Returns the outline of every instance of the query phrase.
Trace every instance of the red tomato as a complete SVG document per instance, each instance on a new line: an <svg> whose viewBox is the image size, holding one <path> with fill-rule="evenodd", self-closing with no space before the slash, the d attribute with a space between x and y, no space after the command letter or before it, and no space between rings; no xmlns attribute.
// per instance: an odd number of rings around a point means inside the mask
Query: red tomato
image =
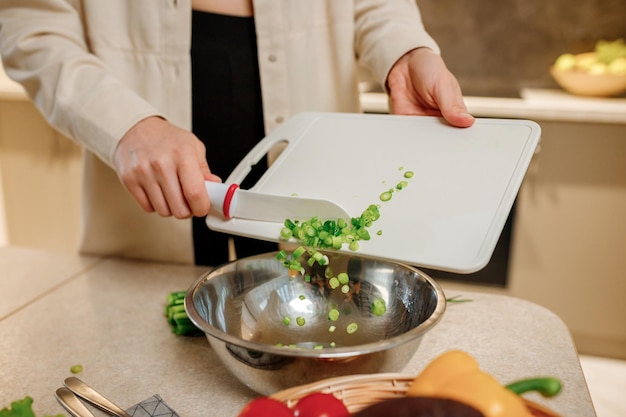
<svg viewBox="0 0 626 417"><path fill-rule="evenodd" d="M258 397L251 401L242 409L238 415L238 417L293 417L293 412L283 403L268 397Z"/></svg>
<svg viewBox="0 0 626 417"><path fill-rule="evenodd" d="M349 417L350 413L343 402L332 394L320 393L319 392L310 394L300 399L296 404L293 410L294 417Z"/></svg>

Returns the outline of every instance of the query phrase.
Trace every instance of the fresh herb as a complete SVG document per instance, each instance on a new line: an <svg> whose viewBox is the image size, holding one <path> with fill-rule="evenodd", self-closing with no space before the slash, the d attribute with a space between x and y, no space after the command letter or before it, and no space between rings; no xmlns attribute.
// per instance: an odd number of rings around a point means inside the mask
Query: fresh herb
<svg viewBox="0 0 626 417"><path fill-rule="evenodd" d="M29 396L27 396L20 400L13 401L10 405L11 406L0 409L0 417L35 417L35 414L32 408L33 398ZM53 416L48 415L44 415L44 417L66 417L62 414L58 414Z"/></svg>

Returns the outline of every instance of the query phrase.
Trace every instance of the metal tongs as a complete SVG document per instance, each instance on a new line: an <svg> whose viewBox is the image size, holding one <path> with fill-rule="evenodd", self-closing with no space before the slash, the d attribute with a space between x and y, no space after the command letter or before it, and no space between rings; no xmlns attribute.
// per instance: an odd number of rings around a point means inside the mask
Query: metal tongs
<svg viewBox="0 0 626 417"><path fill-rule="evenodd" d="M68 377L64 382L64 386L56 390L55 396L58 402L74 417L94 417L93 413L84 405L81 399L110 415L116 417L131 417L126 411L96 391L87 384L78 378L74 377Z"/></svg>

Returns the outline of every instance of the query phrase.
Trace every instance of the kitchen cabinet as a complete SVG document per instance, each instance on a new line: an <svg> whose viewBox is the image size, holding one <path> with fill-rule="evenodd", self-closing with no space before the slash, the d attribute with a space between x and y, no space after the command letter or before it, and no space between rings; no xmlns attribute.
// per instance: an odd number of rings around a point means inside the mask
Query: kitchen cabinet
<svg viewBox="0 0 626 417"><path fill-rule="evenodd" d="M81 166L82 159L80 147L50 127L19 86L7 79L5 74L0 73L0 143L0 173L3 207L0 213L4 212L4 243L68 252L76 250L79 235Z"/></svg>

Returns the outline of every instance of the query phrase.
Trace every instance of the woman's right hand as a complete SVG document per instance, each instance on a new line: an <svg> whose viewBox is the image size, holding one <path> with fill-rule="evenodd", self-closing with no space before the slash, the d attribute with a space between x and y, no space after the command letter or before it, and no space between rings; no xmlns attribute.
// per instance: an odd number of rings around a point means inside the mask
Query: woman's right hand
<svg viewBox="0 0 626 417"><path fill-rule="evenodd" d="M145 212L155 212L164 217L173 216L179 219L189 218L193 216L201 217L208 214L210 207L210 201L204 184L205 180L222 182L219 177L211 173L205 155L205 146L193 133L175 126L160 117L154 116L142 120L132 127L120 141L114 155L114 165L121 182Z"/></svg>

